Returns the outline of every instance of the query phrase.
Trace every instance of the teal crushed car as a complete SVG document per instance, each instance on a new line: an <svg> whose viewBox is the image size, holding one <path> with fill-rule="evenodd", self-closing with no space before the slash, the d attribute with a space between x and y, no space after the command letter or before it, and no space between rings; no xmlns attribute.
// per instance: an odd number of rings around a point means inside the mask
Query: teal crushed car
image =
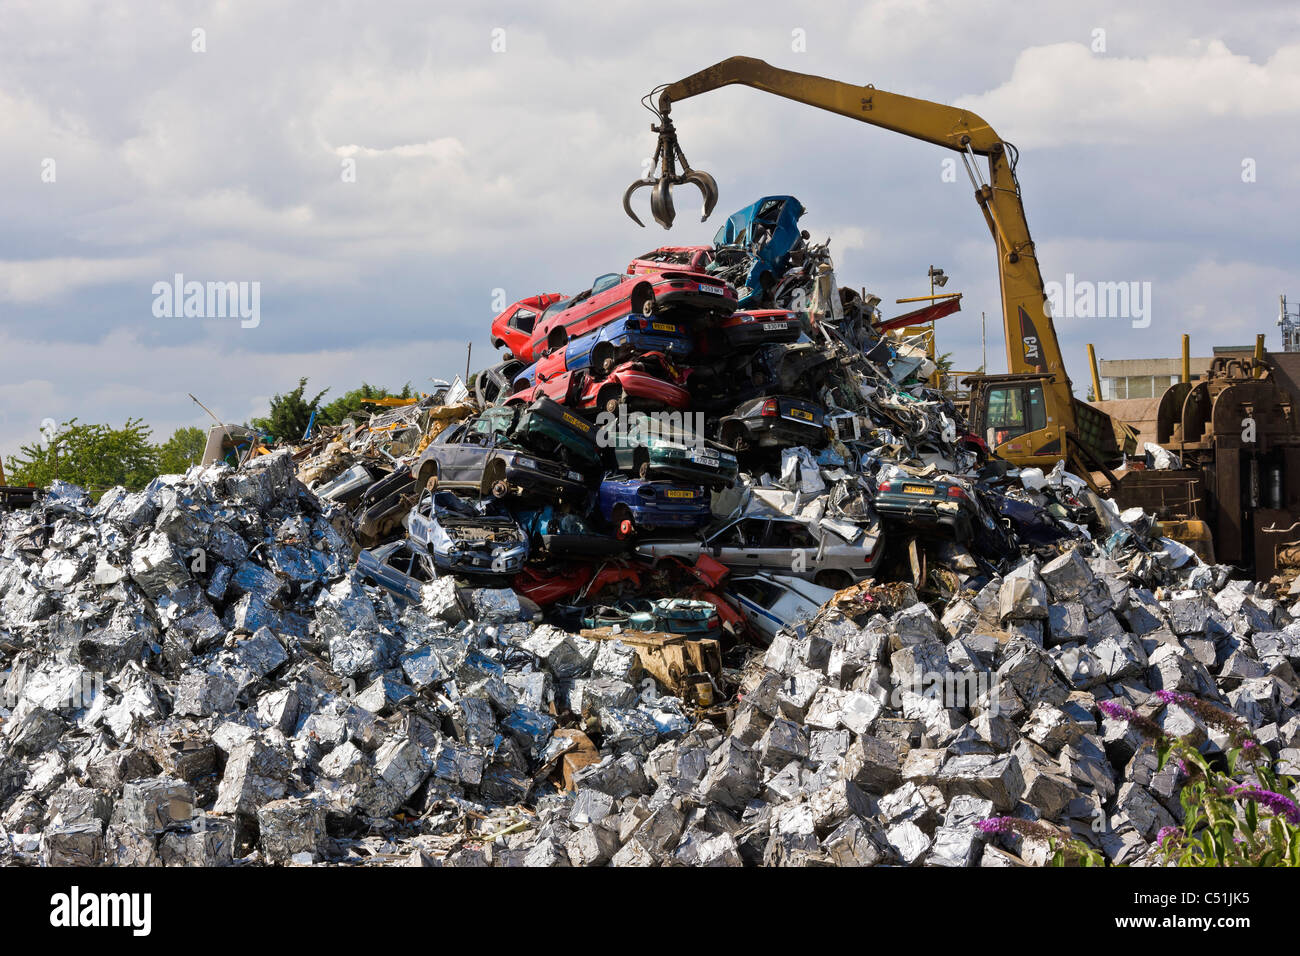
<svg viewBox="0 0 1300 956"><path fill-rule="evenodd" d="M613 451L617 469L644 479L656 476L683 479L718 489L732 486L736 478L738 465L734 449L703 437L703 422L691 425L689 413L658 413L652 416L642 412L630 412L601 432L599 440Z"/></svg>

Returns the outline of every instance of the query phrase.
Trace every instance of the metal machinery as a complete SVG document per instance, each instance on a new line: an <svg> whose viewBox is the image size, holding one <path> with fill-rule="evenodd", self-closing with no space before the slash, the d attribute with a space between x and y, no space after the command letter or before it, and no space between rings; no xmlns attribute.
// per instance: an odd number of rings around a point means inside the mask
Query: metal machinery
<svg viewBox="0 0 1300 956"><path fill-rule="evenodd" d="M1181 457L1184 467L1172 470L1129 471L1114 488L1116 501L1124 507L1141 506L1164 521L1206 521L1213 536L1214 560L1253 570L1256 578L1265 581L1278 567L1281 552L1300 543L1300 428L1292 395L1277 383L1262 358L1219 358L1214 359L1206 379L1196 382L1179 382L1165 391L1158 410L1157 443Z"/></svg>

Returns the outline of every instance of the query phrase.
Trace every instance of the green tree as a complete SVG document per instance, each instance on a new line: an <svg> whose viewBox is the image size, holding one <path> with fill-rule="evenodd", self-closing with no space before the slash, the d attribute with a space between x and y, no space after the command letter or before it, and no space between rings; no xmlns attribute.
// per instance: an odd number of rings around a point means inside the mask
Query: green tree
<svg viewBox="0 0 1300 956"><path fill-rule="evenodd" d="M200 463L206 444L207 436L204 431L196 427L183 427L176 430L168 440L158 447L158 464L161 474L182 474L191 466Z"/></svg>
<svg viewBox="0 0 1300 956"><path fill-rule="evenodd" d="M19 455L9 457L6 466L12 484L32 484L43 487L57 478L80 486L90 491L102 491L119 484L133 490L144 487L158 472L159 449L150 442L151 430L138 419L128 419L122 428L116 430L105 424L81 424L74 418L63 424L55 438L47 443L21 446Z"/></svg>
<svg viewBox="0 0 1300 956"><path fill-rule="evenodd" d="M302 377L295 389L282 395L278 394L271 399L269 413L266 418L254 418L251 423L253 427L279 441L296 441L301 439L311 419L313 411L319 409L321 400L328 390L323 390L309 400L304 397L308 378Z"/></svg>

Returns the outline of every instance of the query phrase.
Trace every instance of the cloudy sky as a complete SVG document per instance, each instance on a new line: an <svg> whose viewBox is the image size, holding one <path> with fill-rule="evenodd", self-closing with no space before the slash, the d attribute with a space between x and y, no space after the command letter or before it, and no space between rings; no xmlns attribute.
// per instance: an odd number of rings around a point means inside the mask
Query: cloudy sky
<svg viewBox="0 0 1300 956"><path fill-rule="evenodd" d="M1264 0L1115 3L884 2L746 3L504 3L442 5L425 2L107 2L0 0L0 453L13 454L49 418L115 423L141 416L159 436L208 419L186 396L191 391L227 421L246 420L304 375L336 394L363 381L394 386L456 374L472 341L475 368L489 363L492 304L544 291L574 292L654 246L707 241L723 215L767 193L793 193L808 207L803 223L818 240L830 236L840 282L880 294L887 315L906 310L893 300L927 292L927 267L943 266L966 307L941 325L939 344L964 369L980 364L980 311L989 313L989 370L1005 369L994 250L964 174L945 182L944 150L737 86L681 103L673 112L687 156L718 179L722 198L711 222L700 224L684 195L674 230L640 229L622 215L620 196L654 146L642 94L730 55L971 108L1020 149L1019 180L1046 280L1151 282L1151 324L1137 329L1128 318L1058 317L1058 331L1076 387L1087 381L1085 343L1094 341L1102 358L1173 355L1185 330L1198 354L1266 332L1274 345L1278 293L1300 298L1300 7ZM260 320L156 316L154 284L187 280L260 283Z"/></svg>

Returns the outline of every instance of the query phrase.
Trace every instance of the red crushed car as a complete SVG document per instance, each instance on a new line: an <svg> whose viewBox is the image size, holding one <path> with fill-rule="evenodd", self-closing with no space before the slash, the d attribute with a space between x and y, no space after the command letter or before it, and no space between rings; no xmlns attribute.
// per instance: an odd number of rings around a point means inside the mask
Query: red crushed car
<svg viewBox="0 0 1300 956"><path fill-rule="evenodd" d="M564 299L563 294L552 293L538 295L521 300L508 307L494 318L491 325L492 345L496 348L506 346L516 358L526 361L532 361L531 344L539 316L550 306Z"/></svg>
<svg viewBox="0 0 1300 956"><path fill-rule="evenodd" d="M684 409L689 407L691 398L684 384L690 373L690 369L679 369L662 353L650 352L616 366L606 377L594 378L585 370L569 371L564 365L564 351L560 350L545 357L515 380L515 390L505 404L528 404L543 395L571 408L595 409L616 412L620 403L631 409L670 407Z"/></svg>
<svg viewBox="0 0 1300 956"><path fill-rule="evenodd" d="M591 288L569 299L552 302L538 318L527 354L515 353L526 360L533 360L544 352L561 348L571 339L596 329L613 320L632 314L650 315L670 308L687 307L727 315L736 309L736 290L727 283L706 274L686 271L665 271L640 276L612 273L598 277Z"/></svg>
<svg viewBox="0 0 1300 956"><path fill-rule="evenodd" d="M644 254L633 260L628 266L627 273L631 275L657 273L669 269L682 269L699 273L703 273L712 260L714 251L713 246L665 246Z"/></svg>

